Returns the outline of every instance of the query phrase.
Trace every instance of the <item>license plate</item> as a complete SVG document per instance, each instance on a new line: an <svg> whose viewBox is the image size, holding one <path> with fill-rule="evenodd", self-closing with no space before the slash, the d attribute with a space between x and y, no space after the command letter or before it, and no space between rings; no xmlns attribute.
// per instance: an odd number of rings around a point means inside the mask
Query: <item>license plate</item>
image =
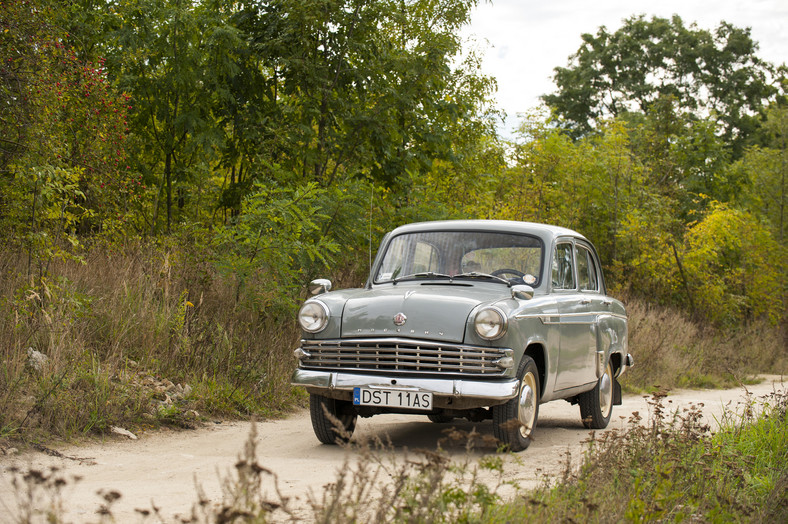
<svg viewBox="0 0 788 524"><path fill-rule="evenodd" d="M433 396L432 392L424 392L416 390L388 388L378 388L354 387L353 404L363 406L391 407L424 410L432 410Z"/></svg>

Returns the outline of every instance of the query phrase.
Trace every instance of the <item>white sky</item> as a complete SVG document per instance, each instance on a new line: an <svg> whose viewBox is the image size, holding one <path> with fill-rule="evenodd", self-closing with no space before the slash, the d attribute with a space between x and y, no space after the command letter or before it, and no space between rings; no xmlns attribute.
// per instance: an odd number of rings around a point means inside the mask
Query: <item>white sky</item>
<svg viewBox="0 0 788 524"><path fill-rule="evenodd" d="M501 131L507 138L518 123L517 115L541 105L537 97L555 90L551 78L554 67L567 65L568 57L578 49L581 43L580 34L587 33L595 34L603 24L611 33L621 27L623 19L640 14L668 18L677 13L688 27L694 21L700 29L715 30L723 20L738 27L751 27L751 36L759 45L758 57L777 65L788 62L788 0L539 0L479 0L480 4L473 13L471 26L464 31L464 37L473 37L484 51L484 73L495 77L498 82L497 103L509 116Z"/></svg>

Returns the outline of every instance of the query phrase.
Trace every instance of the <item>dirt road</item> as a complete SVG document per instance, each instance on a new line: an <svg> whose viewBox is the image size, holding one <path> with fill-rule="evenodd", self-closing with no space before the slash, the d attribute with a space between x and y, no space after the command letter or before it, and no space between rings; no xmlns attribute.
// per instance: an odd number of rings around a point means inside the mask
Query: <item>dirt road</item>
<svg viewBox="0 0 788 524"><path fill-rule="evenodd" d="M49 456L41 452L7 455L0 454L0 523L11 522L18 513L16 496L11 485L12 467L45 469L56 465L69 479L73 475L81 477L78 483L71 482L62 490L67 522L98 522L96 512L101 500L97 494L100 489L118 491L123 497L111 508L117 522L137 522L141 520L135 508L150 508L153 503L168 520L176 514L187 515L198 498L195 485L199 484L208 499L218 503L221 499L220 477L229 477L250 433L250 423L212 423L201 429L188 431L160 431L140 435L138 441L117 437L102 443L61 447L56 450L67 458ZM312 432L308 412L300 412L287 419L257 423L257 462L277 473L282 491L295 499L296 505L306 506L308 492L319 494L323 486L335 480L337 470L354 457L353 451L319 444ZM576 462L582 454L583 442L590 434L582 427L578 408L562 401L541 405L538 427L531 447L519 455L518 463L507 459L506 478L526 487L536 486L547 476L560 475L569 452ZM387 435L400 455L406 450L433 449L447 425L430 423L425 417L387 415L360 420L354 438ZM705 420L713 425L725 405L734 408L745 400L744 389L727 390L681 391L672 392L665 403L671 410L702 402ZM631 414L637 410L646 419L649 411L645 397L625 395L623 405L614 407L613 420L608 429L623 427ZM756 398L787 387L780 377L769 376L760 385L747 387ZM482 434L492 435L491 422L475 423L460 422L456 427L469 431L474 427ZM480 445L474 453L479 456L496 451L491 445ZM449 450L454 456L464 456L465 450L459 447Z"/></svg>

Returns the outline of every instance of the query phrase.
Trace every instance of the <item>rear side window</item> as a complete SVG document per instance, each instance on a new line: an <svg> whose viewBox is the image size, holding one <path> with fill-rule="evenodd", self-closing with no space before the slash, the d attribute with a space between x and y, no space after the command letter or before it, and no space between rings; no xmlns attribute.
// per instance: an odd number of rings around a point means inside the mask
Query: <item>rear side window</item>
<svg viewBox="0 0 788 524"><path fill-rule="evenodd" d="M580 291L599 291L599 280L596 265L593 256L589 250L582 246L578 246L577 253L577 260L578 280Z"/></svg>

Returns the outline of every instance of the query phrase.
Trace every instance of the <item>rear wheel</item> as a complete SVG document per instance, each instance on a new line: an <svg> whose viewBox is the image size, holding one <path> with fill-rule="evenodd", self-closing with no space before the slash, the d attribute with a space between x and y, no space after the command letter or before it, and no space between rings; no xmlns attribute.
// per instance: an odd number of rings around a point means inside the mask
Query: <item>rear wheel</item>
<svg viewBox="0 0 788 524"><path fill-rule="evenodd" d="M537 423L540 398L540 389L538 369L533 359L528 356L524 356L518 371L520 381L517 395L503 405L493 406L493 425L495 437L510 450L515 452L525 450L531 443L532 435Z"/></svg>
<svg viewBox="0 0 788 524"><path fill-rule="evenodd" d="M325 444L335 444L347 442L355 429L357 414L350 402L338 400L311 393L310 398L310 412L313 429L319 441Z"/></svg>
<svg viewBox="0 0 788 524"><path fill-rule="evenodd" d="M611 418L613 401L613 373L611 364L608 360L604 373L599 379L594 389L579 395L578 400L582 419L585 427L591 429L602 429L606 428Z"/></svg>

